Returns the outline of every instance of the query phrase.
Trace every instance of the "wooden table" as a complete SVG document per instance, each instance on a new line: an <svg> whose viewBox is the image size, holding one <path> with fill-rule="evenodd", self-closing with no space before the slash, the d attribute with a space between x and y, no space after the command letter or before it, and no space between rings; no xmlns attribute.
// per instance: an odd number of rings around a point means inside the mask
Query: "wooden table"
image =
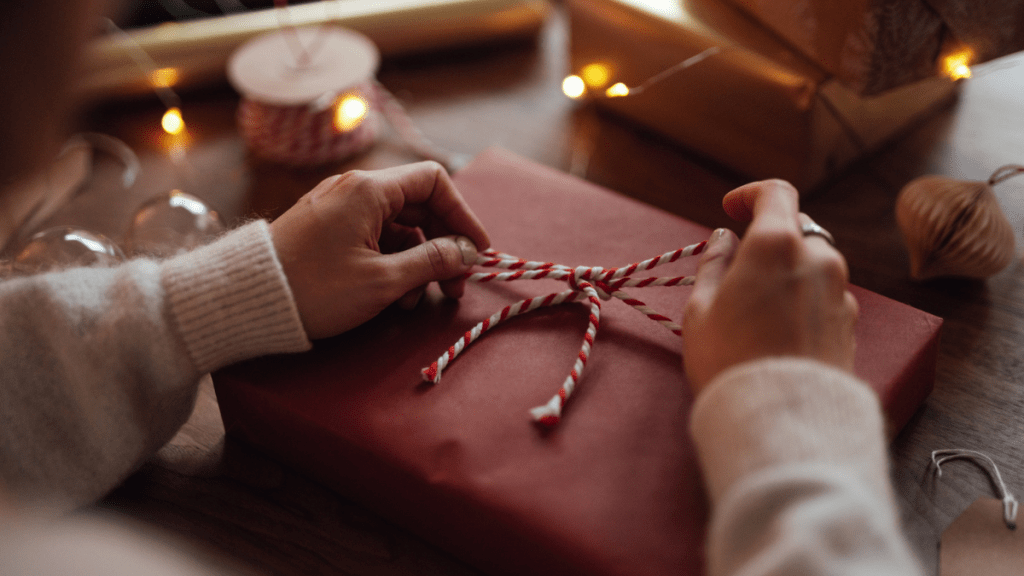
<svg viewBox="0 0 1024 576"><path fill-rule="evenodd" d="M1024 492L1024 272L1020 261L986 282L951 280L916 283L908 279L908 259L892 215L896 194L909 179L927 173L984 179L1000 164L1024 161L1024 115L1018 95L1024 92L1024 57L1017 56L979 68L975 78L966 83L960 102L806 199L804 209L833 233L850 263L852 282L945 318L935 392L893 446L895 481L907 530L924 563L934 570L938 535L975 497L992 495L989 480L970 464L950 464L942 481L933 480L929 454L936 448L963 447L983 450L998 462L1012 491ZM534 44L519 44L387 61L378 78L400 98L421 130L443 147L472 154L496 144L548 165L574 172L600 184L710 226L734 226L720 210L720 197L744 179L652 134L567 100L558 89L567 68L567 22L556 12ZM174 532L224 566L274 574L457 575L477 572L343 498L225 436L212 386L205 382L192 420L154 459L99 505ZM155 102L121 103L97 110L86 125L120 137L140 153L144 169L138 182L127 192L102 192L102 181L113 173L98 175L96 189L60 218L72 221L83 210L94 215L93 227L118 237L136 206L155 193L180 186L216 207L230 223L252 213L274 217L324 176L347 169L384 167L415 160L391 137L357 160L323 170L296 172L248 161L234 125L235 95L224 88L184 95L183 111L193 137L187 167L170 162L158 130L161 109ZM1002 184L997 191L1020 239L1024 213L1023 178Z"/></svg>

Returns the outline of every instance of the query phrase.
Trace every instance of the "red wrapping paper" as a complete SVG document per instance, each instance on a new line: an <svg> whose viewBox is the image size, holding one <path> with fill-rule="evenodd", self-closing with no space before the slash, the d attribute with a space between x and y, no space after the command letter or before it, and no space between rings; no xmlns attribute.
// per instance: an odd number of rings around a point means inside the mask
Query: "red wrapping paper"
<svg viewBox="0 0 1024 576"><path fill-rule="evenodd" d="M587 306L576 304L535 311L491 330L454 360L436 387L423 383L419 372L475 324L515 300L563 289L560 283L544 280L469 286L462 301L448 301L432 290L414 312L390 310L345 335L318 342L310 353L261 359L222 370L214 378L227 430L492 574L680 575L701 573L707 506L687 425L691 398L683 376L677 336L614 299L604 304L601 328L582 379L558 427L546 432L532 424L527 409L548 401L572 367L587 323ZM456 183L491 234L495 248L518 256L573 265L620 266L708 238L709 229L500 150L488 151L456 176ZM879 391L895 429L903 425L929 391L933 380L939 319L869 292L856 290L862 316L858 328L857 372ZM631 293L677 320L691 288L633 288ZM664 268L662 275L692 274L697 257Z"/></svg>

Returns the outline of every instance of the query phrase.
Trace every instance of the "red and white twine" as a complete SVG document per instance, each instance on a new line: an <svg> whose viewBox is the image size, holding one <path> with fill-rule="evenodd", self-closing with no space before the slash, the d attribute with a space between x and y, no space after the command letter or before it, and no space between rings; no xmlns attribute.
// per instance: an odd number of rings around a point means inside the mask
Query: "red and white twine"
<svg viewBox="0 0 1024 576"><path fill-rule="evenodd" d="M338 129L334 123L335 108L310 105L284 106L264 103L246 98L242 98L238 111L238 124L243 137L254 154L261 158L295 166L313 166L346 159L366 149L376 141L379 133L379 119L373 104L377 99L374 82L366 82L345 92L359 97L369 104L367 114L356 126L347 130Z"/></svg>
<svg viewBox="0 0 1024 576"><path fill-rule="evenodd" d="M377 142L381 131L381 118L386 119L394 129L403 144L420 157L439 162L450 170L460 167L466 161L458 155L436 145L417 128L397 99L377 81L371 79L345 90L340 94L357 97L367 104L366 115L358 124L348 129L341 129L334 123L335 105L323 106L316 102L309 104L290 106L269 104L246 98L242 98L238 112L238 122L241 134L254 154L263 159L294 166L314 166L345 160L367 149Z"/></svg>
<svg viewBox="0 0 1024 576"><path fill-rule="evenodd" d="M528 298L507 306L468 331L432 364L421 371L424 380L436 384L440 382L443 371L467 346L481 337L483 333L510 318L544 307L566 303L587 301L590 305L589 322L580 351L571 371L556 394L545 404L529 410L535 422L547 426L556 425L560 420L563 408L581 378L600 325L601 301L617 298L665 327L677 335L681 335L681 326L621 290L626 287L681 286L694 284L694 276L631 278L632 274L676 261L683 257L700 254L706 246L706 242L702 242L620 268L586 267L582 266L574 268L550 262L528 261L489 249L477 257L476 266L508 270L504 272L467 272L466 279L471 282L509 281L548 278L567 282L569 290L549 294L543 297Z"/></svg>

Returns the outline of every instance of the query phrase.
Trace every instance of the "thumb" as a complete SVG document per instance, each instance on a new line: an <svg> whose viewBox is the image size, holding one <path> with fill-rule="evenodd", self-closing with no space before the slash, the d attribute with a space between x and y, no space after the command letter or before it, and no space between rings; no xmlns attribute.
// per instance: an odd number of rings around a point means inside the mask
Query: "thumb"
<svg viewBox="0 0 1024 576"><path fill-rule="evenodd" d="M699 302L711 302L731 262L739 242L739 238L731 231L723 228L714 231L709 240L705 251L698 265L694 287L691 297Z"/></svg>
<svg viewBox="0 0 1024 576"><path fill-rule="evenodd" d="M469 238L462 236L445 236L435 238L403 251L391 254L385 256L400 273L399 284L403 293L417 287L422 286L434 281L444 281L458 278L473 266L478 256L477 247Z"/></svg>

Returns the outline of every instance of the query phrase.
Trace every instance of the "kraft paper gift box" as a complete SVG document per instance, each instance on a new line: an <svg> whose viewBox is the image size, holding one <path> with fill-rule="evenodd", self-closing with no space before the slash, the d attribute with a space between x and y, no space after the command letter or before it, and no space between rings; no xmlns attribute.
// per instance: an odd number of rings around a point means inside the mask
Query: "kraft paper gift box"
<svg viewBox="0 0 1024 576"><path fill-rule="evenodd" d="M1024 49L1024 0L806 0L724 0L740 6L803 53L859 93L876 94L932 75L945 73L945 59L962 57L971 65Z"/></svg>
<svg viewBox="0 0 1024 576"><path fill-rule="evenodd" d="M566 407L561 424L547 432L533 424L527 410L550 399L575 361L587 322L588 308L578 303L537 310L494 328L452 362L438 385L424 384L419 373L473 325L514 301L563 289L564 283L540 280L468 285L460 302L445 300L432 290L414 311L389 310L348 334L317 342L310 353L261 359L225 369L213 376L227 432L254 445L491 574L699 575L707 507L688 427L691 396L682 371L678 337L617 300L604 303L600 329L582 380ZM707 228L502 151L487 151L456 176L457 185L489 230L496 249L520 256L572 265L623 265L709 238ZM894 430L904 425L932 387L940 319L864 290L854 289L862 311L857 328L857 372L879 392ZM678 321L690 287L629 289L632 294ZM693 273L697 256L664 268L669 275Z"/></svg>
<svg viewBox="0 0 1024 576"><path fill-rule="evenodd" d="M590 97L596 105L633 120L753 179L783 177L805 191L879 147L955 99L958 84L947 78L934 77L873 97L862 97L740 9L722 0L567 0L571 30L571 71L591 81ZM715 46L721 51L648 87L642 92L619 98L604 97L605 88L619 81L634 88L688 58ZM604 74L585 74L587 66L597 64Z"/></svg>

